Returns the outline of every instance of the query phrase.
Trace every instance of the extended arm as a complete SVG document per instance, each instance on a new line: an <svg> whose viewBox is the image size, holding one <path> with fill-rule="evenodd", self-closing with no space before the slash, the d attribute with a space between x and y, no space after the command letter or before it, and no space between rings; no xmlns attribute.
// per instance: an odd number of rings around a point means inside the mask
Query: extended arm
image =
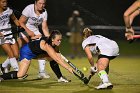
<svg viewBox="0 0 140 93"><path fill-rule="evenodd" d="M19 22L15 15L13 14L15 13L12 13L11 18L16 25L16 26L20 26Z"/></svg>
<svg viewBox="0 0 140 93"><path fill-rule="evenodd" d="M42 40L40 44L42 50L46 51L50 57L54 60L59 64L70 72L73 73L72 68L71 68L66 64L64 62L57 54L54 49L43 40Z"/></svg>
<svg viewBox="0 0 140 93"><path fill-rule="evenodd" d="M94 64L94 60L91 52L89 46L86 46L84 50L87 56L88 60L91 65L91 71L90 71L93 76L97 71L97 69L95 65Z"/></svg>
<svg viewBox="0 0 140 93"><path fill-rule="evenodd" d="M34 37L34 33L27 28L26 26L26 22L28 18L26 16L22 15L19 20L19 22L21 26L22 27L23 27L30 37Z"/></svg>
<svg viewBox="0 0 140 93"><path fill-rule="evenodd" d="M89 46L86 46L84 50L87 56L88 60L92 67L93 65L94 67L94 60L91 52Z"/></svg>
<svg viewBox="0 0 140 93"><path fill-rule="evenodd" d="M140 5L140 1L136 1L125 11L124 16L124 22L126 27L126 31L125 36L127 39L128 40L129 40L133 39L134 31L131 25L134 19L138 14L139 16L139 12L140 10L139 9Z"/></svg>
<svg viewBox="0 0 140 93"><path fill-rule="evenodd" d="M127 29L131 28L131 24L135 16L137 16L139 14L139 10L138 9L140 6L140 2L138 1L136 1L125 11L124 16L124 20L126 28L129 28ZM133 19L132 20L132 18L133 18Z"/></svg>

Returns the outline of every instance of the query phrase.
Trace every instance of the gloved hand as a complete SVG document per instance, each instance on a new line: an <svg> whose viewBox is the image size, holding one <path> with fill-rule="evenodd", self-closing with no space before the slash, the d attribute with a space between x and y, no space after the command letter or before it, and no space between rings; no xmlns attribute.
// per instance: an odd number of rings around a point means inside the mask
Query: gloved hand
<svg viewBox="0 0 140 93"><path fill-rule="evenodd" d="M90 72L93 76L97 71L97 68L98 67L94 66L89 68L91 69Z"/></svg>
<svg viewBox="0 0 140 93"><path fill-rule="evenodd" d="M134 31L132 27L131 28L127 29L129 28L126 28L125 36L127 40L133 40Z"/></svg>

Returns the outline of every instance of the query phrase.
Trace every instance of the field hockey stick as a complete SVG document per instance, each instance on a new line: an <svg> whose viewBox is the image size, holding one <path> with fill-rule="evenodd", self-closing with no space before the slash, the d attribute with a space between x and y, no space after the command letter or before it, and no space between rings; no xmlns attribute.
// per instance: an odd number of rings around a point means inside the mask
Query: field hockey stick
<svg viewBox="0 0 140 93"><path fill-rule="evenodd" d="M136 39L140 38L140 35L134 35L133 38Z"/></svg>
<svg viewBox="0 0 140 93"><path fill-rule="evenodd" d="M84 77L84 74L72 63L65 57L61 54L61 56L64 60L66 62L78 73L82 76L80 77Z"/></svg>
<svg viewBox="0 0 140 93"><path fill-rule="evenodd" d="M84 83L87 84L88 84L91 78L94 74L90 74L88 77L86 82Z"/></svg>
<svg viewBox="0 0 140 93"><path fill-rule="evenodd" d="M75 76L79 78L84 84L88 84L89 80L88 81L87 77L81 77L77 74L74 72L73 72Z"/></svg>
<svg viewBox="0 0 140 93"><path fill-rule="evenodd" d="M95 75L96 71L97 73L97 65L96 63L94 67L91 67L91 71L89 76L87 77L88 81L85 83L88 84L92 76ZM94 68L94 72L93 70Z"/></svg>
<svg viewBox="0 0 140 93"><path fill-rule="evenodd" d="M89 80L88 82L87 76L86 78L83 73L73 64L66 58L61 54L61 56L64 60L65 61L74 69L77 73L73 72L75 76L79 78L83 83L84 81L84 84L88 84ZM80 74L80 76L77 74L78 73Z"/></svg>
<svg viewBox="0 0 140 93"><path fill-rule="evenodd" d="M135 41L137 40L135 39L140 39L140 35L134 35L132 40L129 40L129 42L130 44L134 42Z"/></svg>

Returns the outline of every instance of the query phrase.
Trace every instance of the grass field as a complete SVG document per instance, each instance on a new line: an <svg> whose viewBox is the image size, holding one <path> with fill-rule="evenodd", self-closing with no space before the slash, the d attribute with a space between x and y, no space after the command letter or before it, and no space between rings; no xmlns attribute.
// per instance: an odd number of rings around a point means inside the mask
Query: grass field
<svg viewBox="0 0 140 93"><path fill-rule="evenodd" d="M37 64L36 60L33 60L28 73L29 75L27 79L23 80L12 80L4 81L0 83L0 93L140 93L140 69L139 71L140 63L140 58L138 57L121 57L121 56L117 58L110 63L110 72L109 76L112 83L113 83L114 87L112 90L95 90L94 87L98 85L100 82L100 80L97 75L93 76L88 86L83 84L82 82L73 75L67 72L65 69L61 68L63 75L72 80L72 82L68 83L58 83L56 77L50 68L49 63L47 63L46 68L51 77L52 78L40 80L36 80L36 79L38 72L38 62ZM82 58L80 59L76 58L76 59L71 60L78 68L82 70L82 67L90 67L88 63L86 58ZM86 75L87 77L89 73L89 70L83 73ZM1 57L1 61L4 61L5 57Z"/></svg>
<svg viewBox="0 0 140 93"><path fill-rule="evenodd" d="M0 93L140 93L140 69L139 71L140 63L140 44L139 42L135 42L132 44L127 43L129 42L120 41L116 43L118 43L120 47L120 56L115 59L111 61L110 66L110 72L109 76L112 83L113 83L114 87L112 90L95 90L94 87L98 85L100 82L100 80L98 76L97 75L93 76L88 86L83 84L82 82L73 75L67 72L65 69L61 68L62 74L73 81L69 83L58 83L56 77L50 68L49 63L46 64L46 69L49 74L50 74L51 78L47 79L39 80L36 79L38 74L38 62L35 60L33 60L29 70L28 73L29 75L27 79L23 80L10 80L2 82L0 82ZM74 59L70 59L74 65L75 64L81 71L83 67L91 68L86 58L84 57L80 59L78 58ZM70 52L70 46L67 40L68 39L63 39L63 41L61 51L64 55L68 55ZM0 63L1 63L7 58L1 56L0 59ZM87 77L89 74L89 70L83 73L86 75ZM1 55L3 53L0 48Z"/></svg>

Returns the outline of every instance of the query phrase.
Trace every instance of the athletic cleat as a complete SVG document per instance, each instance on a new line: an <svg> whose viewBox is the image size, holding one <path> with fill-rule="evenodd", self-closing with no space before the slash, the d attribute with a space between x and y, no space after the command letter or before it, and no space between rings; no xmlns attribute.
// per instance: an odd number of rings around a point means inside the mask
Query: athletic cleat
<svg viewBox="0 0 140 93"><path fill-rule="evenodd" d="M40 72L38 76L38 79L46 79L50 78L50 75L49 75L44 72Z"/></svg>
<svg viewBox="0 0 140 93"><path fill-rule="evenodd" d="M28 76L28 74L26 74L22 77L17 79L23 80L21 79L26 79Z"/></svg>
<svg viewBox="0 0 140 93"><path fill-rule="evenodd" d="M62 82L67 83L72 81L70 80L69 80L62 76L62 78L61 76L58 80L58 82Z"/></svg>
<svg viewBox="0 0 140 93"><path fill-rule="evenodd" d="M101 89L112 89L113 87L114 86L110 83L103 83L98 86L94 88L98 90Z"/></svg>
<svg viewBox="0 0 140 93"><path fill-rule="evenodd" d="M5 70L2 66L2 64L0 64L0 70L2 74L5 73Z"/></svg>

